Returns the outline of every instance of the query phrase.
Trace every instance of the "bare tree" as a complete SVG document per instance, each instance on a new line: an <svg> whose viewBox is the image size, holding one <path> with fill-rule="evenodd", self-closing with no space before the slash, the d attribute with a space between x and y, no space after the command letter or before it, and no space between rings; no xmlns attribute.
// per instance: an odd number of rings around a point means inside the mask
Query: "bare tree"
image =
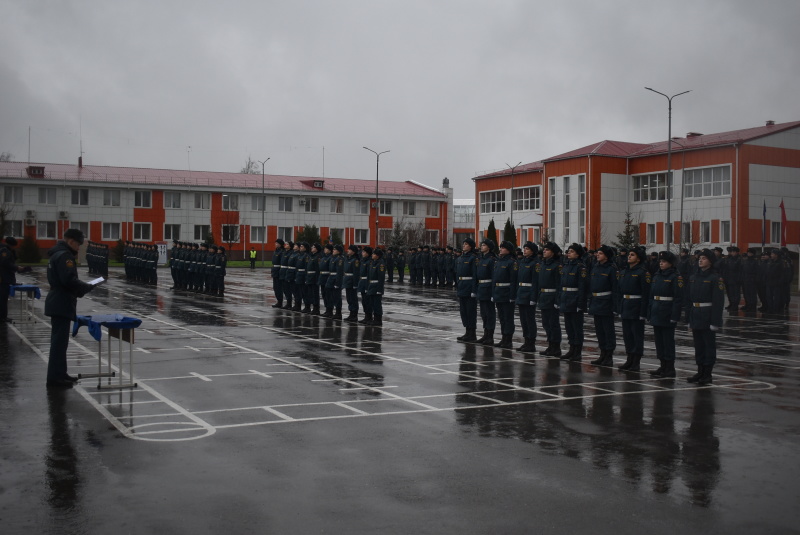
<svg viewBox="0 0 800 535"><path fill-rule="evenodd" d="M9 152L2 152L4 153L0 153L0 162L11 162L13 158L13 154Z"/></svg>
<svg viewBox="0 0 800 535"><path fill-rule="evenodd" d="M8 222L8 218L11 212L11 207L5 202L0 205L0 239L7 235L7 227L9 226Z"/></svg>
<svg viewBox="0 0 800 535"><path fill-rule="evenodd" d="M414 246L424 243L426 232L424 220L421 220L415 224L407 223L404 230L406 237L406 241L409 245Z"/></svg>
<svg viewBox="0 0 800 535"><path fill-rule="evenodd" d="M700 243L699 228L695 229L692 221L697 220L697 212L695 209L692 213L684 216L685 218L680 227L679 236L680 247L683 249L685 248L691 252L694 248L694 247ZM684 234L683 230L684 224L688 224L689 232Z"/></svg>
<svg viewBox="0 0 800 535"><path fill-rule="evenodd" d="M243 168L241 168L240 173L247 174L261 174L258 168L258 163L252 159L249 155Z"/></svg>

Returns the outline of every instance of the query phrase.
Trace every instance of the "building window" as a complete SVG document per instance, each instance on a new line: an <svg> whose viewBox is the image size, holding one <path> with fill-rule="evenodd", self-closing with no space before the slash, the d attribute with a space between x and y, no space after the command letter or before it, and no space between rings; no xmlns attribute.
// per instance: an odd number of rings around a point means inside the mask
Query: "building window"
<svg viewBox="0 0 800 535"><path fill-rule="evenodd" d="M222 194L222 209L228 211L238 211L238 194Z"/></svg>
<svg viewBox="0 0 800 535"><path fill-rule="evenodd" d="M70 228L74 228L80 230L84 235L86 239L91 239L89 229L89 222L74 222L70 221Z"/></svg>
<svg viewBox="0 0 800 535"><path fill-rule="evenodd" d="M586 186L585 175L579 175L578 179L579 185L579 243L584 244L586 243Z"/></svg>
<svg viewBox="0 0 800 535"><path fill-rule="evenodd" d="M505 212L505 190L500 191L493 191L480 193L480 211L482 214L489 213Z"/></svg>
<svg viewBox="0 0 800 535"><path fill-rule="evenodd" d="M633 201L638 202L661 201L666 200L667 190L667 177L666 173L637 176L633 176Z"/></svg>
<svg viewBox="0 0 800 535"><path fill-rule="evenodd" d="M211 233L210 229L210 225L194 225L194 241L206 241L208 237L209 237Z"/></svg>
<svg viewBox="0 0 800 535"><path fill-rule="evenodd" d="M211 199L209 193L194 193L194 209L211 209Z"/></svg>
<svg viewBox="0 0 800 535"><path fill-rule="evenodd" d="M164 224L164 240L180 240L180 224Z"/></svg>
<svg viewBox="0 0 800 535"><path fill-rule="evenodd" d="M692 235L691 230L691 222L682 222L680 229L680 242L684 244L689 244L693 243Z"/></svg>
<svg viewBox="0 0 800 535"><path fill-rule="evenodd" d="M23 192L21 186L4 186L4 202L8 203L19 204L23 204Z"/></svg>
<svg viewBox="0 0 800 535"><path fill-rule="evenodd" d="M700 243L711 243L711 226L710 222L700 222Z"/></svg>
<svg viewBox="0 0 800 535"><path fill-rule="evenodd" d="M424 239L426 244L437 245L439 244L439 230L426 230Z"/></svg>
<svg viewBox="0 0 800 535"><path fill-rule="evenodd" d="M414 216L415 214L416 202L412 201L403 201L402 206L403 204L402 210L403 208L403 215Z"/></svg>
<svg viewBox="0 0 800 535"><path fill-rule="evenodd" d="M684 172L684 194L686 198L694 198L720 196L731 195L731 189L730 166L715 167L689 170Z"/></svg>
<svg viewBox="0 0 800 535"><path fill-rule="evenodd" d="M292 203L292 197L278 197L278 212L293 212Z"/></svg>
<svg viewBox="0 0 800 535"><path fill-rule="evenodd" d="M104 190L103 197L103 206L110 206L119 207L121 204L121 195L120 190Z"/></svg>
<svg viewBox="0 0 800 535"><path fill-rule="evenodd" d="M542 239L541 234L541 227L535 227L534 230L533 235L534 233L534 240L533 238L534 243L541 243Z"/></svg>
<svg viewBox="0 0 800 535"><path fill-rule="evenodd" d="M647 243L654 244L656 241L656 225L654 224L647 224L646 229L647 234L646 239L647 239Z"/></svg>
<svg viewBox="0 0 800 535"><path fill-rule="evenodd" d="M329 239L333 241L334 244L338 244L343 243L345 234L345 228L330 228L330 232Z"/></svg>
<svg viewBox="0 0 800 535"><path fill-rule="evenodd" d="M780 244L782 236L781 221L771 222L771 242L776 244Z"/></svg>
<svg viewBox="0 0 800 535"><path fill-rule="evenodd" d="M250 227L250 241L256 243L264 243L265 239L265 227L259 226Z"/></svg>
<svg viewBox="0 0 800 535"><path fill-rule="evenodd" d="M87 206L89 198L89 189L71 189L71 204L74 205Z"/></svg>
<svg viewBox="0 0 800 535"><path fill-rule="evenodd" d="M56 221L37 221L37 238L42 239L56 239Z"/></svg>
<svg viewBox="0 0 800 535"><path fill-rule="evenodd" d="M149 241L151 240L151 223L134 223L133 227L134 240Z"/></svg>
<svg viewBox="0 0 800 535"><path fill-rule="evenodd" d="M9 236L18 237L23 237L23 225L21 220L11 220L6 222L6 231Z"/></svg>
<svg viewBox="0 0 800 535"><path fill-rule="evenodd" d="M379 237L378 244L385 246L390 243L392 234L392 229L379 229L378 235Z"/></svg>
<svg viewBox="0 0 800 535"><path fill-rule="evenodd" d="M266 196L257 195L259 196L251 196L251 209L254 211L265 211L266 200Z"/></svg>
<svg viewBox="0 0 800 535"><path fill-rule="evenodd" d="M392 213L392 201L380 201L379 214L382 215L391 215Z"/></svg>
<svg viewBox="0 0 800 535"><path fill-rule="evenodd" d="M570 235L570 185L570 177L566 176L564 179L564 186L563 201L564 205L563 212L563 239L565 243L570 243L571 240Z"/></svg>
<svg viewBox="0 0 800 535"><path fill-rule="evenodd" d="M51 188L39 187L38 190L39 204L56 205L56 188Z"/></svg>
<svg viewBox="0 0 800 535"><path fill-rule="evenodd" d="M430 200L427 204L427 214L425 214L429 217L438 217L439 215L439 202L431 201Z"/></svg>
<svg viewBox="0 0 800 535"><path fill-rule="evenodd" d="M140 208L151 208L151 191L134 191L134 206Z"/></svg>
<svg viewBox="0 0 800 535"><path fill-rule="evenodd" d="M369 214L369 200L356 200L356 214L361 215L365 215Z"/></svg>
<svg viewBox="0 0 800 535"><path fill-rule="evenodd" d="M354 236L356 244L368 244L369 231L366 229L355 229L355 236Z"/></svg>
<svg viewBox="0 0 800 535"><path fill-rule="evenodd" d="M121 227L121 223L102 223L102 241L115 241L121 239L121 233L120 231Z"/></svg>
<svg viewBox="0 0 800 535"><path fill-rule="evenodd" d="M720 221L720 243L731 243L731 221Z"/></svg>
<svg viewBox="0 0 800 535"><path fill-rule="evenodd" d="M540 187L534 187L520 188L512 190L512 205L514 210L540 210Z"/></svg>
<svg viewBox="0 0 800 535"><path fill-rule="evenodd" d="M344 211L344 199L330 199L330 213L342 214Z"/></svg>
<svg viewBox="0 0 800 535"><path fill-rule="evenodd" d="M222 241L227 243L238 242L239 240L239 225L222 225Z"/></svg>
<svg viewBox="0 0 800 535"><path fill-rule="evenodd" d="M277 231L278 237L286 242L293 240L293 227L278 227Z"/></svg>
<svg viewBox="0 0 800 535"><path fill-rule="evenodd" d="M550 178L548 186L549 188L549 204L548 208L549 213L548 218L548 233L547 240L555 240L556 213L555 209L556 201L556 182L555 178Z"/></svg>
<svg viewBox="0 0 800 535"><path fill-rule="evenodd" d="M168 191L164 193L164 208L172 208L177 209L181 208L181 192L172 192Z"/></svg>
<svg viewBox="0 0 800 535"><path fill-rule="evenodd" d="M311 213L315 213L319 212L319 198L308 198L304 200L301 200L301 204L304 204L305 208L305 212Z"/></svg>

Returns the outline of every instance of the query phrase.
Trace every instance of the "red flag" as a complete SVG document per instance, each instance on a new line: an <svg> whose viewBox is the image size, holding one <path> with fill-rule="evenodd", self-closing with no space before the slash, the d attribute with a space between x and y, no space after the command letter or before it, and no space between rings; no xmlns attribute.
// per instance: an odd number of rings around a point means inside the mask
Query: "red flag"
<svg viewBox="0 0 800 535"><path fill-rule="evenodd" d="M785 247L787 244L787 238L786 240L787 232L787 219L783 199L780 204L781 212L781 244L780 242L781 247Z"/></svg>

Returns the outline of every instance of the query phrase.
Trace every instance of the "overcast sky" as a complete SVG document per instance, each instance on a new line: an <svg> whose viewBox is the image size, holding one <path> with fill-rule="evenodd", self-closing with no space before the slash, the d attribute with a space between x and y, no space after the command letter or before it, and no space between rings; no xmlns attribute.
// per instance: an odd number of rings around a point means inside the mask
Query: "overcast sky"
<svg viewBox="0 0 800 535"><path fill-rule="evenodd" d="M32 162L77 163L82 137L85 164L237 172L248 158L268 161L266 173L366 179L375 179L375 156L361 147L392 151L381 157L381 179L414 180L436 187L448 176L458 198L474 196L472 177L510 165L534 161L605 139L649 143L667 138L667 99L645 90L645 85L669 94L693 90L673 101L673 136L692 131L710 133L800 119L800 0L642 1L429 0L249 1L76 1L0 0L4 23L0 36L0 152L11 152L17 162L28 160L28 127Z"/></svg>

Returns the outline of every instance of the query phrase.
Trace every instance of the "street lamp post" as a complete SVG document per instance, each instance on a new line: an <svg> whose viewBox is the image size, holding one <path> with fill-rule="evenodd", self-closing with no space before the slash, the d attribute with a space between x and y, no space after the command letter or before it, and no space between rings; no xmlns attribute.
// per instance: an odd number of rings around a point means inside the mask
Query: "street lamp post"
<svg viewBox="0 0 800 535"><path fill-rule="evenodd" d="M268 157L265 161L257 161L262 164L262 224L262 229L263 233L261 251L261 263L262 269L265 265L265 244L267 235L265 223L265 211L266 207L265 188L265 173L264 171L266 162L272 159Z"/></svg>
<svg viewBox="0 0 800 535"><path fill-rule="evenodd" d="M668 231L667 250L670 252L673 232L671 217L672 176L671 163L671 145L672 143L671 128L672 98L688 93L692 90L689 90L670 96L645 86L646 89L663 96L668 99L668 145L667 176L667 217Z"/></svg>
<svg viewBox="0 0 800 535"><path fill-rule="evenodd" d="M376 155L376 191L375 189L376 197L376 209L375 232L375 246L378 247L378 237L379 215L380 206L379 201L379 163L380 155L386 153L390 152L389 150L383 151L379 153L365 146L363 148L371 152Z"/></svg>
<svg viewBox="0 0 800 535"><path fill-rule="evenodd" d="M514 228L513 213L514 205L513 193L514 189L514 172L515 168L521 164L521 161L514 165L513 167L506 163L507 167L509 167L511 171L511 184L510 207L510 222L513 229L514 229L516 239L516 229Z"/></svg>

